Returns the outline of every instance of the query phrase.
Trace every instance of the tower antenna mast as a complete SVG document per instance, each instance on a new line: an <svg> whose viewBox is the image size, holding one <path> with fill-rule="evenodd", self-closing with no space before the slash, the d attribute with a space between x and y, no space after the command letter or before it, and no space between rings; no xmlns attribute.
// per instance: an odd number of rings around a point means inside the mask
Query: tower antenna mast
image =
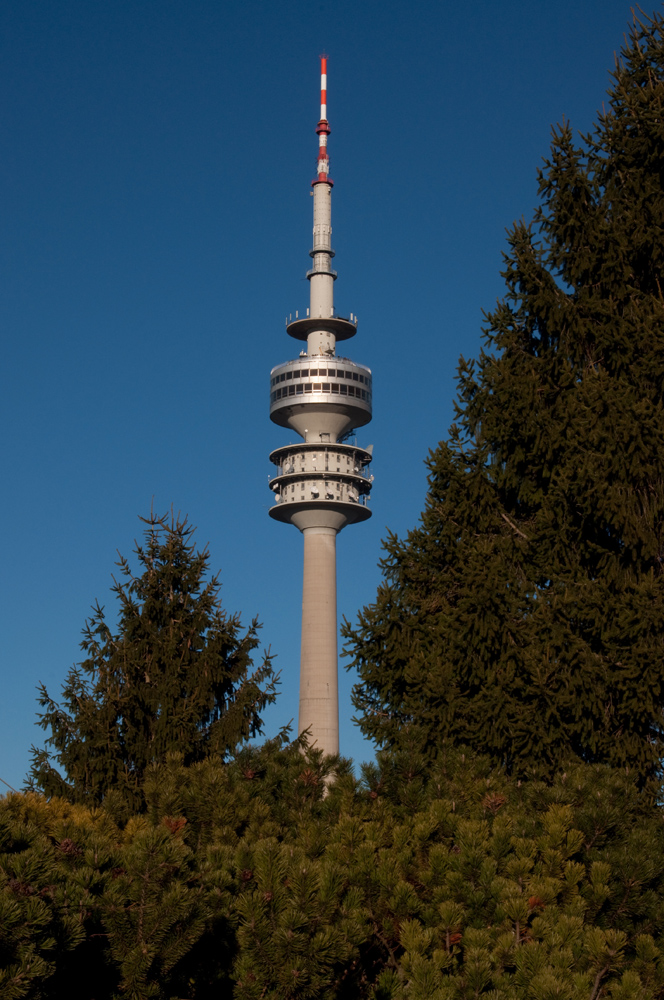
<svg viewBox="0 0 664 1000"><path fill-rule="evenodd" d="M371 451L348 442L353 431L369 422L372 416L372 377L370 369L336 354L336 344L356 335L357 316L340 317L334 309L334 284L338 274L330 267L334 252L331 245L331 196L333 184L329 177L327 98L327 56L321 56L321 114L316 130L319 140L316 178L313 182L313 225L312 268L306 273L310 284L310 303L305 315L287 320L287 334L307 345L297 359L274 367L270 374L270 419L278 425L293 429L303 441L276 449L269 457L278 470L269 483L276 499L269 516L298 528L304 536L304 557L299 714L298 733L309 732L310 743L328 754L339 753L336 578L336 536L345 526L368 519L372 515L367 503L374 478L369 473Z"/></svg>

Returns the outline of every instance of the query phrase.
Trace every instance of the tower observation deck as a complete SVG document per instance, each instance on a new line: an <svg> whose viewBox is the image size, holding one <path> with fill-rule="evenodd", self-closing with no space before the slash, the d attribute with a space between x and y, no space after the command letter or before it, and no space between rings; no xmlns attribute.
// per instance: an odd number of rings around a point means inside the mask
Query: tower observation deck
<svg viewBox="0 0 664 1000"><path fill-rule="evenodd" d="M321 57L321 112L316 130L319 140L316 178L313 182L313 244L310 254L314 266L306 273L310 284L310 303L305 315L291 317L286 328L290 337L307 344L297 359L277 365L270 373L270 420L295 431L302 441L276 449L269 456L277 471L270 481L275 501L269 513L276 520L295 525L304 535L304 558L299 720L298 733L308 731L310 743L330 754L339 752L337 653L336 572L336 534L344 527L371 517L368 501L373 478L368 472L372 451L349 442L352 431L367 424L372 418L372 374L368 368L336 354L336 344L356 335L357 316L340 317L335 312L333 291L337 274L330 265L334 254L331 244L331 196L333 183L329 176L327 101L327 58Z"/></svg>

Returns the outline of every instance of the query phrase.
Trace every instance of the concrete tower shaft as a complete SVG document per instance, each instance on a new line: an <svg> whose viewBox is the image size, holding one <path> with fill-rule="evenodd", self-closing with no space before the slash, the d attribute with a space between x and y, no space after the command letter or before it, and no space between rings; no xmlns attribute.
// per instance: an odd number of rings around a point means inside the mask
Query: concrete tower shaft
<svg viewBox="0 0 664 1000"><path fill-rule="evenodd" d="M313 267L308 273L310 285L310 305L309 314L312 320L334 318L334 282L337 276L330 266L333 253L331 246L331 196L332 184L326 181L316 180L313 185L314 209L314 244L311 254L313 261ZM323 355L334 355L336 347L335 328L322 324L317 328L312 329L307 335L307 353L312 356Z"/></svg>
<svg viewBox="0 0 664 1000"><path fill-rule="evenodd" d="M312 742L329 754L337 754L339 750L336 579L336 531L335 527L314 525L303 529L304 541L304 555L300 694L298 732L310 731Z"/></svg>
<svg viewBox="0 0 664 1000"><path fill-rule="evenodd" d="M270 373L270 417L276 424L293 429L304 441L275 449L269 456L277 471L270 484L276 502L269 512L273 519L295 525L304 535L304 558L299 732L310 731L310 742L329 753L339 752L338 719L336 588L336 534L347 525L365 520L372 515L367 503L374 479L369 473L372 452L346 440L353 430L370 422L372 414L372 375L369 369L335 353L337 343L356 334L357 318L336 316L334 305L334 283L338 275L332 269L331 195L333 184L329 177L327 102L327 57L321 59L321 112L316 130L319 140L316 179L312 182L313 222L312 268L306 273L310 284L310 303L305 315L287 321L287 333L308 346L297 359L277 365Z"/></svg>

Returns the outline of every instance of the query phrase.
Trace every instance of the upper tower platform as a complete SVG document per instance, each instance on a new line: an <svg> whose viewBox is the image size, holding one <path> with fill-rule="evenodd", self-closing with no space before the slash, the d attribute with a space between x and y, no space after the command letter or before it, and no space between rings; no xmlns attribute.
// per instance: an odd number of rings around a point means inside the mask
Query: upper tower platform
<svg viewBox="0 0 664 1000"><path fill-rule="evenodd" d="M347 318L332 316L324 317L320 316L316 317L307 315L306 317L297 319L288 323L286 328L289 335L294 338L301 341L307 341L310 333L323 329L334 335L336 341L342 341L352 338L357 333L357 322Z"/></svg>

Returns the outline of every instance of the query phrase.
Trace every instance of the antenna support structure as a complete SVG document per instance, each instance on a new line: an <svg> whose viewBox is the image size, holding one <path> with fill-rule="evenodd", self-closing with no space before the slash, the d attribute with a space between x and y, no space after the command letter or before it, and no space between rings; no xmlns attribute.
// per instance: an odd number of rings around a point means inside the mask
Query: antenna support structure
<svg viewBox="0 0 664 1000"><path fill-rule="evenodd" d="M307 346L296 359L273 367L270 373L270 419L277 425L295 430L302 442L277 448L269 455L277 473L269 480L275 503L268 512L273 519L296 526L304 535L304 557L298 734L309 732L309 743L329 754L339 753L338 675L336 577L336 536L345 526L367 520L371 515L368 503L373 477L369 472L372 450L348 442L354 430L369 423L372 417L372 370L336 354L336 343L355 336L358 318L351 313L346 317L337 315L334 305L334 284L338 274L332 269L331 180L329 176L327 101L327 57L321 57L321 114L316 130L319 140L316 177L313 181L313 226L312 267L307 274L310 286L310 303L305 315L287 319L286 333Z"/></svg>

